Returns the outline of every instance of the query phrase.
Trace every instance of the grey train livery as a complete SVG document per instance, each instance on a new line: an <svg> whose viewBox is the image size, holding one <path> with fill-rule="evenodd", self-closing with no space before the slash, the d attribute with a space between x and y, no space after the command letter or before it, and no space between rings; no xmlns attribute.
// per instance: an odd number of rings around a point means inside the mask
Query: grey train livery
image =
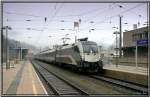
<svg viewBox="0 0 150 97"><path fill-rule="evenodd" d="M71 67L75 69L76 70L84 72L98 72L98 70L102 69L102 65L103 66L101 59L100 61L100 51L96 43L91 41L87 41L87 38L83 38L85 39L78 39L78 41L73 44L68 44L60 46L57 46L55 49L49 50L44 51L39 53L34 56L35 59L51 63L53 63L61 65L66 65Z"/></svg>

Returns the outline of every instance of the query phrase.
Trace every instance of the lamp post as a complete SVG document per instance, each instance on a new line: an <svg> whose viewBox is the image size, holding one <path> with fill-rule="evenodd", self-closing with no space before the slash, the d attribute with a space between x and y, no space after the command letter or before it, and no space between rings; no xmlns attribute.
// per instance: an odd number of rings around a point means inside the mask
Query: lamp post
<svg viewBox="0 0 150 97"><path fill-rule="evenodd" d="M12 28L8 26L3 27L2 29L6 30L6 69L9 69L10 68L9 59L9 51L8 38L8 30L11 30ZM3 32L3 31L2 30L2 32ZM2 34L3 36L3 33Z"/></svg>
<svg viewBox="0 0 150 97"><path fill-rule="evenodd" d="M122 53L122 18L123 16L119 14L119 33L120 31L119 36L119 56L121 59ZM123 6L118 4L117 5L121 10L123 7Z"/></svg>
<svg viewBox="0 0 150 97"><path fill-rule="evenodd" d="M16 55L15 63L17 63L17 59L18 55L17 57L18 49L17 51L18 45L17 47L18 41L16 41L16 46L15 44L16 48L15 46L16 50L15 48L16 52L15 51Z"/></svg>
<svg viewBox="0 0 150 97"><path fill-rule="evenodd" d="M19 56L21 62L22 59L22 50L20 40L19 42L19 46L20 44L19 51Z"/></svg>
<svg viewBox="0 0 150 97"><path fill-rule="evenodd" d="M120 53L119 51L119 56L121 59L122 53L122 17L124 16L119 15L119 28L120 36L119 49Z"/></svg>
<svg viewBox="0 0 150 97"><path fill-rule="evenodd" d="M137 63L138 55L138 46L136 42L135 54L135 57L136 69L138 68L138 61Z"/></svg>

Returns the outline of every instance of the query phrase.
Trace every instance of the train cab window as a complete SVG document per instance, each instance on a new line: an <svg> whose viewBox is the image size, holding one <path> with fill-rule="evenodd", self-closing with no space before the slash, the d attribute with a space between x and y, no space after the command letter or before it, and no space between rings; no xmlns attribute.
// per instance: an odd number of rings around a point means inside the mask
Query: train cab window
<svg viewBox="0 0 150 97"><path fill-rule="evenodd" d="M76 46L75 45L74 50L77 52L79 52L79 48Z"/></svg>
<svg viewBox="0 0 150 97"><path fill-rule="evenodd" d="M94 53L98 53L98 48L96 44L85 44L84 43L83 48L84 53L90 53L92 51Z"/></svg>

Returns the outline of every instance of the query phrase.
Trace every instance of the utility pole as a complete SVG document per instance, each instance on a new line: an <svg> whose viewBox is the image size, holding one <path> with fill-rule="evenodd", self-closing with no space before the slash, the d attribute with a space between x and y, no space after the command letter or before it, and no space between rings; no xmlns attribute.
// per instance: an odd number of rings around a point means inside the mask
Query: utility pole
<svg viewBox="0 0 150 97"><path fill-rule="evenodd" d="M8 26L3 27L2 29L6 30L6 45L5 43L6 47L6 56L5 54L6 58L6 69L9 69L10 68L9 59L9 51L8 38L8 30L11 30L12 28Z"/></svg>
<svg viewBox="0 0 150 97"><path fill-rule="evenodd" d="M8 26L6 26L6 69L9 69L10 68L9 59L9 54L8 56L9 52L8 39Z"/></svg>
<svg viewBox="0 0 150 97"><path fill-rule="evenodd" d="M119 57L123 56L122 55L122 17L123 16L119 15L119 26L120 36L119 49L120 53L119 51Z"/></svg>
<svg viewBox="0 0 150 97"><path fill-rule="evenodd" d="M16 52L16 58L15 63L17 63L18 55L18 46L17 45L18 41L16 41L16 50L15 48Z"/></svg>
<svg viewBox="0 0 150 97"><path fill-rule="evenodd" d="M118 45L117 40L118 42L117 32L116 35L116 68L118 65L118 55L117 57L118 52L117 43Z"/></svg>
<svg viewBox="0 0 150 97"><path fill-rule="evenodd" d="M52 48L50 47L51 43L50 41L49 48L49 49ZM52 36L47 36L51 39Z"/></svg>
<svg viewBox="0 0 150 97"><path fill-rule="evenodd" d="M20 45L20 59L22 62L22 47Z"/></svg>
<svg viewBox="0 0 150 97"><path fill-rule="evenodd" d="M19 40L19 46L20 44L19 49L19 58L21 62L22 59L22 53L21 42Z"/></svg>
<svg viewBox="0 0 150 97"><path fill-rule="evenodd" d="M138 65L138 61L137 63L138 57L138 45L136 44L135 57L136 68L137 70Z"/></svg>
<svg viewBox="0 0 150 97"><path fill-rule="evenodd" d="M113 34L116 34L116 49L115 47L116 53L116 58L115 56L116 60L116 67L118 67L118 49L119 49L117 45L118 45L118 41L117 43L118 39L117 34L121 35L120 34L120 32L116 32L118 31L114 32Z"/></svg>
<svg viewBox="0 0 150 97"><path fill-rule="evenodd" d="M2 54L1 58L2 66L4 62L4 53L3 55L4 51L4 46L3 48L4 44L4 38L3 31L3 27L1 30L1 56Z"/></svg>

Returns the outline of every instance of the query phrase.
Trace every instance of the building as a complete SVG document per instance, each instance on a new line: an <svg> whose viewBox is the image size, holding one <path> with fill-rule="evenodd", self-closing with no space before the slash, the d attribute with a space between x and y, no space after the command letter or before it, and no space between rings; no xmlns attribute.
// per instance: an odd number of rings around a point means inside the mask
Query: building
<svg viewBox="0 0 150 97"><path fill-rule="evenodd" d="M28 49L26 48L21 48L17 47L19 48L9 48L9 59L12 60L17 60L15 59L19 60L23 60L27 58L26 57L28 53Z"/></svg>
<svg viewBox="0 0 150 97"><path fill-rule="evenodd" d="M148 27L143 27L141 28L140 28L124 32L123 35L123 49L122 47L123 52L123 56L122 60L119 60L123 63L126 63L124 62L128 63L131 62L129 63L135 64L136 46L137 48L137 55L139 67L140 66L144 65L142 66L146 67L144 66L145 64L147 68L148 60Z"/></svg>

